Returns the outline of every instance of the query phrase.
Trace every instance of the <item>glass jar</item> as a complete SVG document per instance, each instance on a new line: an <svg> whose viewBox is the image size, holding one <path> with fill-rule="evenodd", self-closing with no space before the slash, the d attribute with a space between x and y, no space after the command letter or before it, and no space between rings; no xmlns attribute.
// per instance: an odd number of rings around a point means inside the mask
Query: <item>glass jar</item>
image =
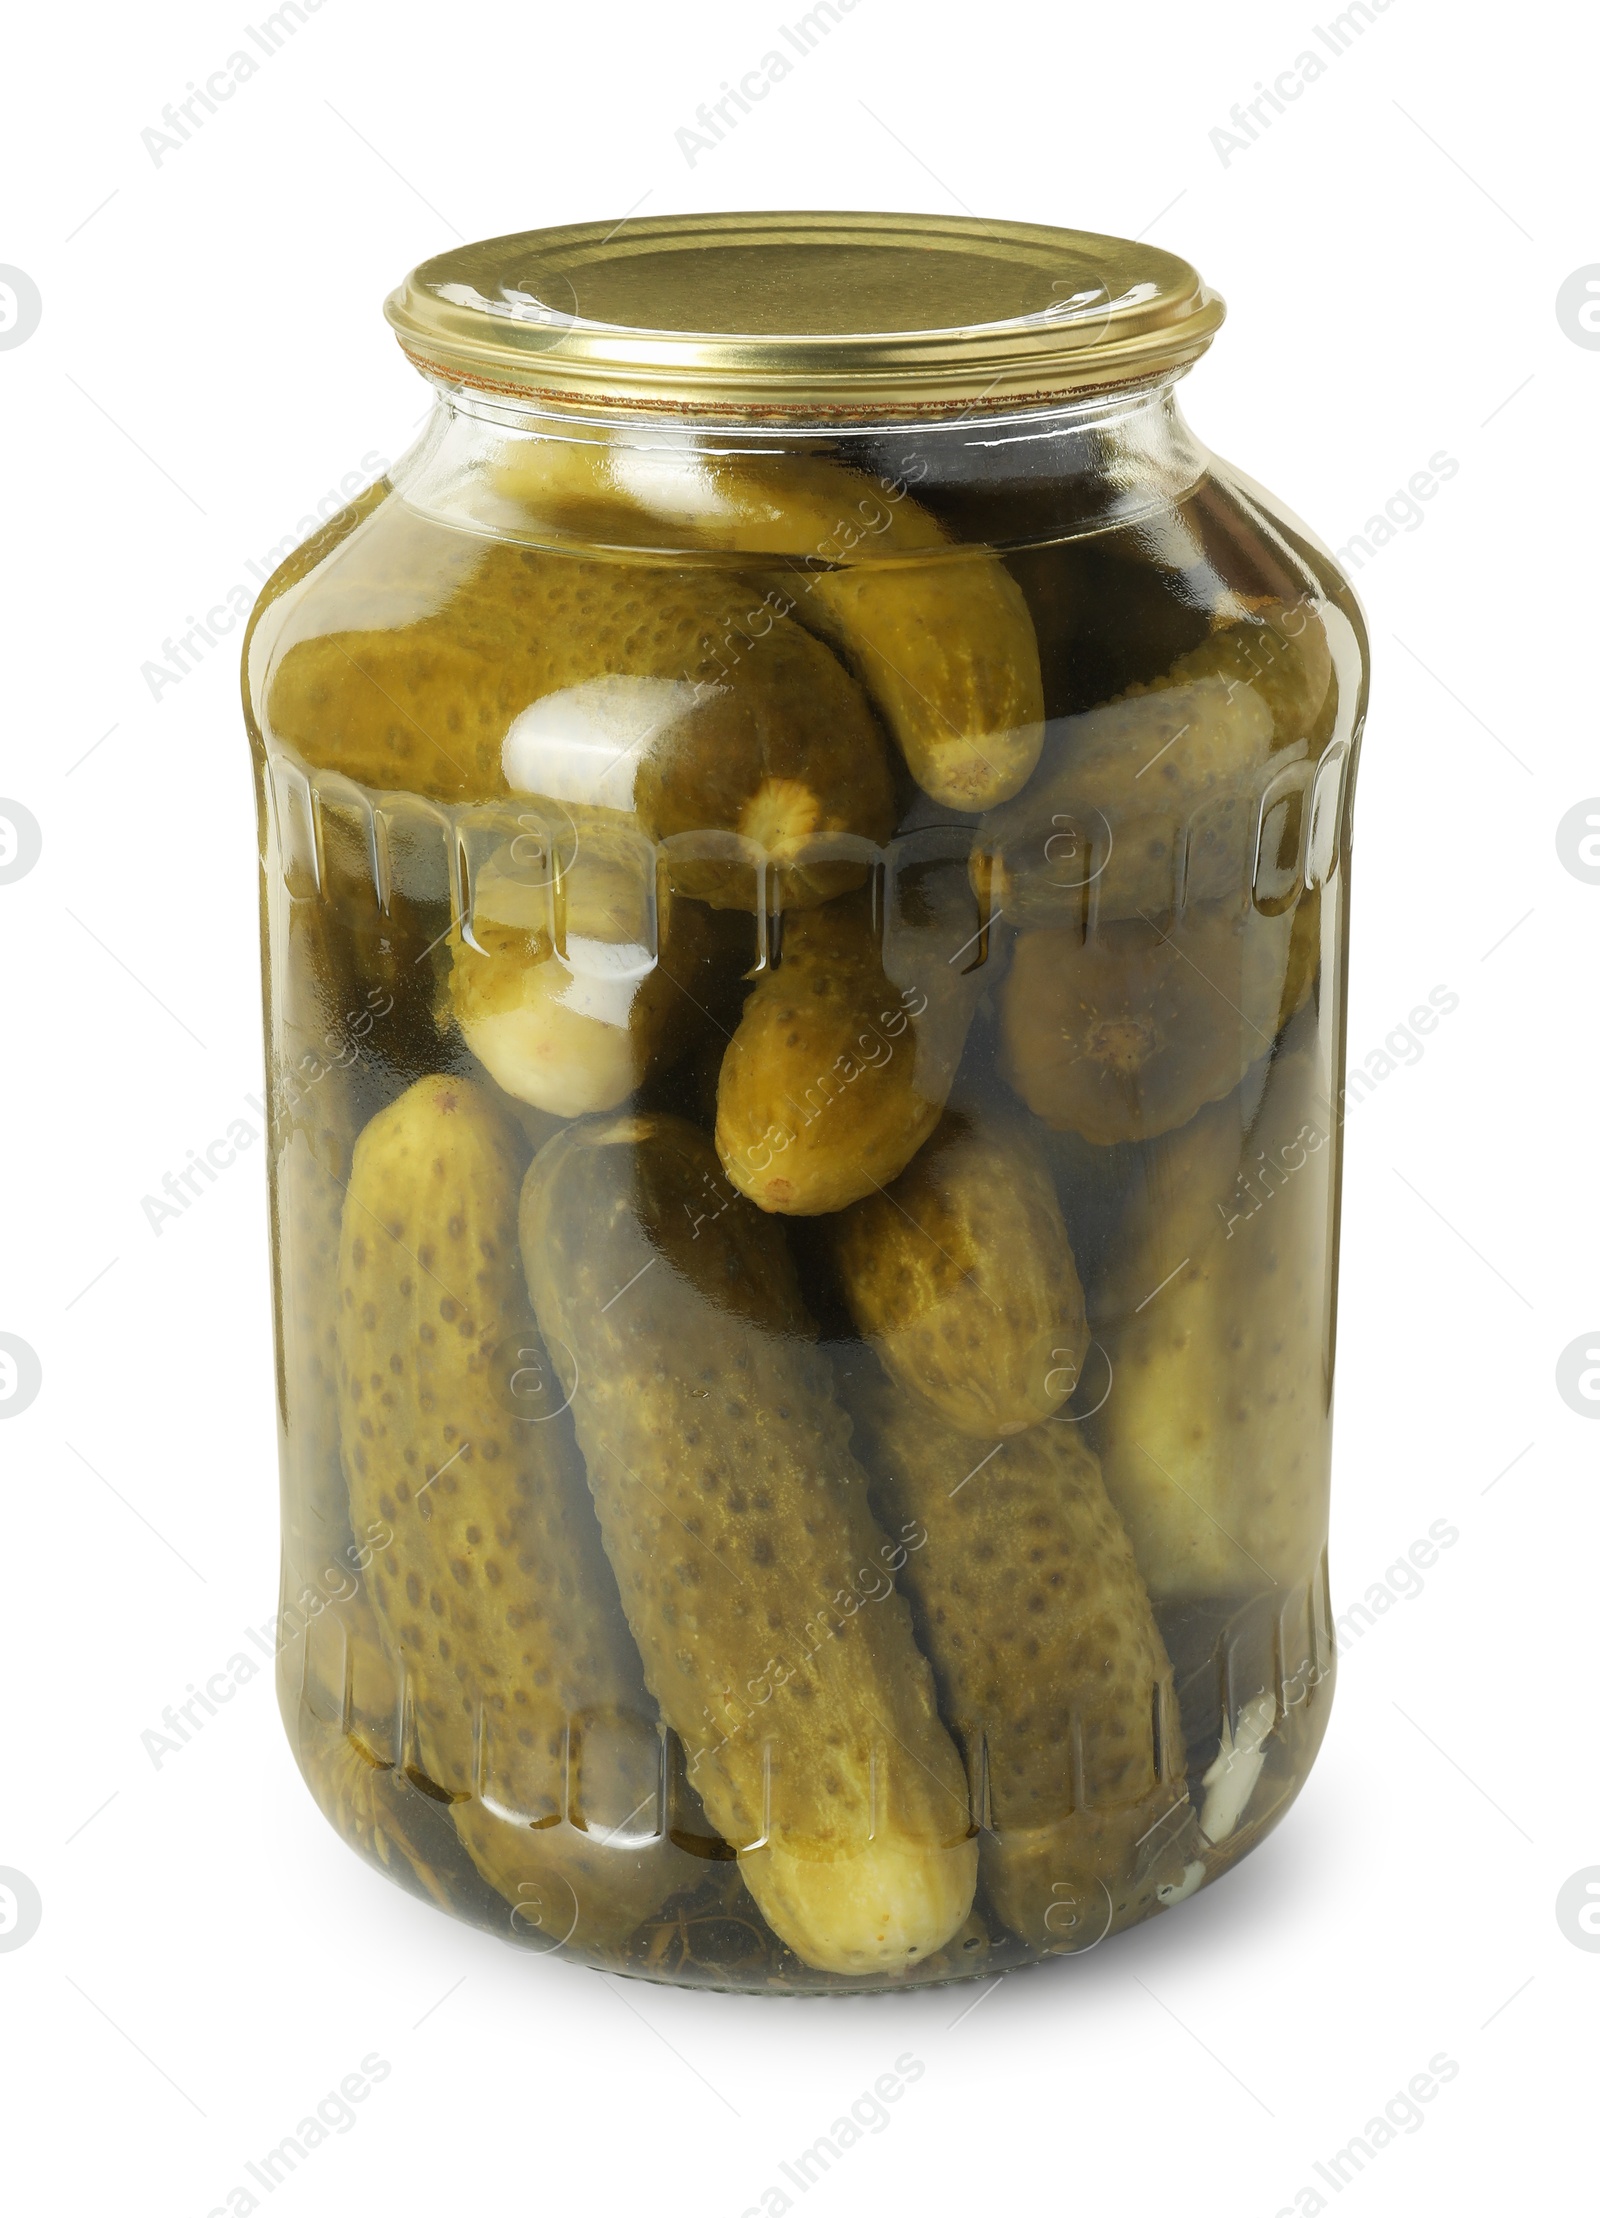
<svg viewBox="0 0 1600 2218"><path fill-rule="evenodd" d="M1148 246L1037 227L927 217L678 217L535 233L454 251L417 270L387 312L438 399L414 451L286 562L262 591L245 652L245 703L260 784L284 1548L280 1697L305 1779L343 1836L405 1886L528 1947L662 1980L762 1992L850 1991L974 1976L1081 1949L1188 1896L1254 1846L1296 1795L1324 1730L1334 1659L1325 1565L1351 789L1367 679L1361 615L1327 551L1188 432L1174 388L1223 315L1189 266Z"/></svg>

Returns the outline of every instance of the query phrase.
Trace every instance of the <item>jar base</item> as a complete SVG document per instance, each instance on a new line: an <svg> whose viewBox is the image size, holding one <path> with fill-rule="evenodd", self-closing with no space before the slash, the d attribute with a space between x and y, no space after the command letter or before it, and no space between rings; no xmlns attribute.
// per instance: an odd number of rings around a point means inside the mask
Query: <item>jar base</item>
<svg viewBox="0 0 1600 2218"><path fill-rule="evenodd" d="M543 1930L486 1885L463 1850L447 1806L395 1765L378 1763L363 1745L285 1687L283 1709L299 1766L325 1816L350 1847L397 1885L434 1906L523 1950L648 1983L710 1992L785 1998L873 1994L969 1984L1092 1951L1102 1941L1177 1906L1243 1860L1283 1819L1307 1777L1325 1729L1334 1678L1330 1661L1296 1700L1274 1698L1274 1725L1248 1759L1253 1772L1241 1808L1218 1800L1219 1738L1215 1705L1195 1723L1189 1738L1189 1794L1194 1810L1230 1819L1216 1839L1200 1838L1180 1884L1162 1889L1132 1916L1092 1921L1058 1947L1039 1949L1008 1930L989 1902L982 1882L969 1918L945 1947L898 1974L849 1977L809 1968L766 1927L730 1853L706 1855L706 1842L693 1843L704 1874L674 1893L618 1947L582 1946ZM1187 1683L1226 1666L1221 1633L1197 1665L1192 1659ZM1237 1662L1242 1612L1225 1613ZM1241 1708L1237 1748L1248 1747L1247 1702Z"/></svg>

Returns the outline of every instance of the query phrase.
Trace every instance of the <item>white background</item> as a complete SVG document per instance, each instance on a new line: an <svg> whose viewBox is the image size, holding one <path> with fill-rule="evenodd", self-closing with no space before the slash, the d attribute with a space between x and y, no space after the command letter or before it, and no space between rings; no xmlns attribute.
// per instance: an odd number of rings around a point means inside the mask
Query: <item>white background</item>
<svg viewBox="0 0 1600 2218"><path fill-rule="evenodd" d="M1101 9L862 0L760 108L691 167L674 136L802 10L329 0L189 142L154 164L140 133L244 42L234 6L29 11L10 33L0 254L40 288L40 328L0 358L5 429L5 705L0 788L43 826L39 866L0 892L6 1061L0 1324L38 1351L43 1391L0 1430L1 1854L42 1896L39 1932L0 1958L0 2157L18 2210L204 2218L364 2055L392 2064L357 2116L266 2202L294 2213L579 2209L739 2216L901 2054L925 2074L797 2208L1054 2210L1256 2218L1337 2201L1367 2213L1575 2208L1600 1965L1557 1927L1557 1889L1600 1857L1592 1645L1595 1430L1557 1395L1560 1351L1599 1325L1591 1048L1600 892L1561 866L1557 821L1600 786L1593 697L1596 353L1557 323L1557 287L1600 253L1593 179L1595 32L1574 13L1395 0L1286 112L1225 163L1209 134L1306 49L1331 8L1157 0ZM1335 1606L1342 1611L1439 1518L1460 1540L1350 1648L1319 1769L1278 1835L1206 1896L1081 1960L977 1990L790 2006L621 1984L520 1954L412 1902L343 1849L295 1778L265 1672L159 1772L139 1738L274 1610L276 1485L262 1159L248 1155L158 1239L140 1199L226 1128L261 1082L253 813L232 641L156 702L140 671L369 453L400 455L427 401L378 316L405 268L456 240L605 214L790 205L974 211L1148 236L1198 262L1232 313L1185 395L1195 429L1339 546L1442 448L1460 470L1358 575L1375 637L1375 691L1359 803L1350 1051L1363 1058L1438 984L1461 1006L1350 1115L1336 1457ZM1459 2074L1340 2196L1312 2170L1443 2051Z"/></svg>

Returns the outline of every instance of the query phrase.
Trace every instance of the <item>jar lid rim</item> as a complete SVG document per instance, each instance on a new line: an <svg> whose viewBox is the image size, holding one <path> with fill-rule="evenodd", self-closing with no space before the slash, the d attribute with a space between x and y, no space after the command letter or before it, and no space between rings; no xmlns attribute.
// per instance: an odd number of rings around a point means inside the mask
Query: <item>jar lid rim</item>
<svg viewBox="0 0 1600 2218"><path fill-rule="evenodd" d="M536 398L540 404L749 419L955 414L1033 404L1185 368L1207 347L1225 308L1187 261L1143 242L1058 227L966 217L840 211L758 212L628 218L535 230L455 247L417 266L384 306L404 350L425 373L452 384Z"/></svg>

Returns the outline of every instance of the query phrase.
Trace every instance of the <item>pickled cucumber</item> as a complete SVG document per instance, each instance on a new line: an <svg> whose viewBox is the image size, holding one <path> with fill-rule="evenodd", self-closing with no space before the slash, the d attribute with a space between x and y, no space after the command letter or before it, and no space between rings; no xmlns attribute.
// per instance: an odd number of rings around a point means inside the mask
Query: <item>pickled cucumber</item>
<svg viewBox="0 0 1600 2218"><path fill-rule="evenodd" d="M780 962L759 977L721 1064L716 1131L717 1150L732 1185L767 1211L811 1216L841 1209L896 1178L937 1125L965 1043L982 979L954 968L938 947L921 956L901 942L891 976L868 903L859 898L785 919Z"/></svg>
<svg viewBox="0 0 1600 2218"><path fill-rule="evenodd" d="M992 554L935 553L900 563L884 561L815 572L796 592L795 613L837 647L866 687L923 791L945 807L970 812L994 805L1020 789L1036 766L1043 741L1043 703L1036 637L1020 590Z"/></svg>
<svg viewBox="0 0 1600 2218"><path fill-rule="evenodd" d="M1090 890L1099 922L1166 915L1185 904L1224 900L1252 882L1262 797L1282 762L1305 757L1313 739L1323 736L1333 671L1326 633L1311 608L1263 604L1256 616L1224 623L1159 679L1132 686L1116 700L1049 725L1045 765L1019 796L985 818L974 847L973 878L992 908L1018 926L1063 924L1079 917Z"/></svg>
<svg viewBox="0 0 1600 2218"><path fill-rule="evenodd" d="M317 1619L310 1636L304 1677L288 1715L297 1761L319 1807L343 1840L410 1892L458 1914L481 1917L495 1899L472 1864L453 1825L449 1806L409 1781L402 1764L398 1684L366 1593L358 1585Z"/></svg>
<svg viewBox="0 0 1600 2218"><path fill-rule="evenodd" d="M1157 1602L1286 1590L1314 1576L1326 1526L1332 1350L1329 1268L1334 1226L1334 1160L1324 1084L1309 1050L1299 1047L1273 1064L1261 1110L1221 1204L1175 1276L1170 1233L1155 1211L1133 1228L1125 1267L1128 1283L1161 1290L1105 1336L1113 1374L1112 1390L1092 1424L1110 1494L1125 1522L1146 1581ZM1175 1142L1168 1175L1175 1187L1214 1180L1216 1132L1199 1119Z"/></svg>
<svg viewBox="0 0 1600 2218"><path fill-rule="evenodd" d="M338 1475L339 1414L336 1279L341 1221L351 1142L336 1124L290 1124L275 1153L273 1191L276 1264L281 1283L280 1352L285 1474L285 1545L297 1577L306 1579L338 1553L346 1534L346 1508Z"/></svg>
<svg viewBox="0 0 1600 2218"><path fill-rule="evenodd" d="M1013 1087L1038 1117L1098 1145L1155 1137L1186 1123L1205 1103L1225 1097L1262 1056L1310 992L1318 956L1319 900L1306 895L1292 911L1267 915L1248 902L1195 907L1166 926L1140 918L1108 925L1086 937L1075 928L1026 931L1019 936L1004 989L1002 1017L1006 1071Z"/></svg>
<svg viewBox="0 0 1600 2218"><path fill-rule="evenodd" d="M450 918L446 866L435 826L431 853L419 852L407 835L380 834L365 798L353 803L329 779L321 782L317 814L320 840L322 933L336 996L321 1046L324 1059L350 1071L364 1114L376 1113L418 1076L460 1067L461 1046L437 990L437 950ZM374 847L381 839L386 864L381 897L374 869Z"/></svg>
<svg viewBox="0 0 1600 2218"><path fill-rule="evenodd" d="M268 895L275 905L268 1096L269 1187L277 1305L275 1314L282 1480L283 1587L289 1597L320 1581L327 1566L341 1564L350 1535L348 1507L340 1466L336 1278L344 1194L360 1118L357 1101L362 1078L349 1060L335 1060L329 1046L340 994L329 945L329 913L313 893L294 899L280 878L269 882Z"/></svg>
<svg viewBox="0 0 1600 2218"><path fill-rule="evenodd" d="M441 1022L431 951L449 924L448 868L436 816L425 807L390 809L381 823L370 799L339 777L308 778L304 770L277 756L265 784L269 872L263 891L273 927L268 936L279 1083L291 1103L324 1090L331 1072L340 1075L363 1122L419 1074L450 1068L462 1055L448 1018Z"/></svg>
<svg viewBox="0 0 1600 2218"><path fill-rule="evenodd" d="M1239 1179L1251 1123L1260 1108L1261 1093L1270 1065L1263 1059L1236 1091L1202 1109L1187 1124L1144 1145L1139 1173L1125 1196L1108 1262L1095 1282L1092 1313L1097 1331L1128 1319L1155 1290L1226 1227L1228 1205Z"/></svg>
<svg viewBox="0 0 1600 2218"><path fill-rule="evenodd" d="M951 1108L935 1134L893 1185L854 1204L836 1220L833 1254L854 1324L895 1378L959 1433L979 1439L1009 1436L1050 1416L1074 1391L1088 1343L1084 1296L1042 1145L1024 1119Z"/></svg>
<svg viewBox="0 0 1600 2218"><path fill-rule="evenodd" d="M1131 1548L1078 1426L1048 1420L1001 1442L987 1454L865 1363L858 1363L846 1389L881 1520L890 1528L923 1534L901 1572L949 1719L984 1790L981 1869L991 1898L1008 1927L1046 1953L1085 1945L1155 1908L1162 1894L1186 1890L1199 1847L1184 1779L1184 1748L1171 1670Z"/></svg>
<svg viewBox="0 0 1600 2218"><path fill-rule="evenodd" d="M482 1089L458 1078L424 1078L367 1127L356 1147L339 1255L342 1443L355 1523L387 1526L394 1538L373 1557L373 1601L391 1668L402 1681L420 1773L445 1801L476 1867L511 1905L575 1944L617 1945L683 1876L683 1861L651 1820L659 1810L660 1750L654 1716L623 1623L558 1397L521 1398L517 1378L548 1364L529 1314L513 1239L522 1153L513 1127Z"/></svg>
<svg viewBox="0 0 1600 2218"><path fill-rule="evenodd" d="M1128 687L1127 697L1217 675L1233 687L1250 689L1266 702L1273 719L1275 750L1282 751L1309 740L1314 754L1330 729L1337 696L1333 659L1322 605L1309 593L1292 602L1264 594L1231 594L1230 599L1246 612L1240 619L1219 621L1210 636L1178 660L1164 677Z"/></svg>
<svg viewBox="0 0 1600 2218"><path fill-rule="evenodd" d="M1038 642L1024 596L997 557L987 549L961 549L901 482L869 476L825 457L712 455L677 444L586 443L577 439L529 439L507 448L498 473L499 486L559 533L613 540L653 523L676 546L690 545L785 558L785 568L770 575L778 604L835 647L865 685L923 792L944 805L968 812L991 807L1019 790L1038 761L1045 726Z"/></svg>
<svg viewBox="0 0 1600 2218"><path fill-rule="evenodd" d="M932 1678L891 1580L897 1549L877 1528L779 1228L728 1188L708 1140L681 1120L657 1115L577 1124L539 1152L524 1184L520 1223L524 1261L540 1324L562 1367L606 1544L652 1692L687 1750L689 1774L769 1925L807 1965L852 1976L893 1972L937 1951L968 1915L977 1859L962 1765L936 1714Z"/></svg>
<svg viewBox="0 0 1600 2218"><path fill-rule="evenodd" d="M1212 677L1128 698L1062 721L1049 730L1055 769L983 822L974 851L974 876L994 908L1018 926L1060 924L1076 918L1091 887L1100 921L1170 913L1180 900L1218 900L1250 879L1259 792L1274 736L1271 715L1258 694Z"/></svg>
<svg viewBox="0 0 1600 2218"><path fill-rule="evenodd" d="M492 855L474 878L471 920L457 919L449 940L449 998L465 1041L500 1086L518 1100L563 1118L620 1106L649 1070L687 1043L697 1008L688 985L709 949L703 910L659 884L656 853L636 830L584 820L566 868L549 874L519 867L515 841Z"/></svg>
<svg viewBox="0 0 1600 2218"><path fill-rule="evenodd" d="M771 872L789 906L827 899L861 880L864 866L837 845L881 843L893 825L894 801L887 749L862 692L828 648L739 576L578 559L514 545L491 544L439 610L391 630L332 632L290 643L272 671L265 702L272 733L310 763L373 786L468 802L524 791L559 802L630 807L648 838L678 840L674 884L717 905L750 907L767 898L761 876Z"/></svg>

